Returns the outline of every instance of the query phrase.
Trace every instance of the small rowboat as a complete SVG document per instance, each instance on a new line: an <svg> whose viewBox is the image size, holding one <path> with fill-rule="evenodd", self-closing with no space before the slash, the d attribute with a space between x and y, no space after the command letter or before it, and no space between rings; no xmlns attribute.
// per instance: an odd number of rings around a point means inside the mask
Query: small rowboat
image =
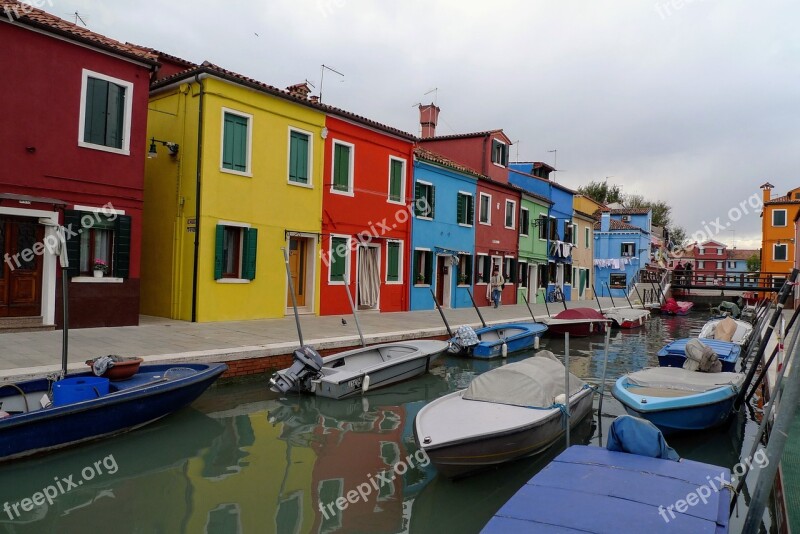
<svg viewBox="0 0 800 534"><path fill-rule="evenodd" d="M476 358L489 359L504 356L510 353L529 349L534 347L537 339L547 330L547 326L541 323L524 322L520 323L507 323L489 326L472 331L471 327L460 327L455 336L450 340L451 350L459 354ZM466 336L463 332L467 332Z"/></svg>
<svg viewBox="0 0 800 534"><path fill-rule="evenodd" d="M736 329L730 341L745 348L748 345L753 331L753 325L746 321L738 319L728 319L736 322ZM703 327L698 337L705 343L709 340L717 339L717 335L716 330L720 323L726 319L713 319L707 322Z"/></svg>
<svg viewBox="0 0 800 534"><path fill-rule="evenodd" d="M573 308L561 312L553 317L544 318L542 322L547 325L549 335L554 336L563 335L568 332L573 337L587 337L596 334L604 334L609 320L597 311L591 308Z"/></svg>
<svg viewBox="0 0 800 534"><path fill-rule="evenodd" d="M622 308L608 311L604 313L604 316L611 321L611 326L616 328L629 329L639 328L645 324L650 315L650 311L641 309L629 308Z"/></svg>
<svg viewBox="0 0 800 534"><path fill-rule="evenodd" d="M660 312L663 314L680 316L684 316L688 314L694 306L694 302L682 301L677 301L670 297L660 308Z"/></svg>
<svg viewBox="0 0 800 534"><path fill-rule="evenodd" d="M711 348L716 354L722 365L722 372L734 372L737 361L741 353L741 346L734 343L711 339L702 339L702 344ZM692 339L686 338L671 342L663 347L657 354L660 367L683 367L686 357L685 353L687 344Z"/></svg>

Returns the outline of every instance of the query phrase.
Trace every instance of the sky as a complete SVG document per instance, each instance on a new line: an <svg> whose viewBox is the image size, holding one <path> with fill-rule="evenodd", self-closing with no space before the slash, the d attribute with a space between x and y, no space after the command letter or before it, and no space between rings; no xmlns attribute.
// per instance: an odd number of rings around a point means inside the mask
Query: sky
<svg viewBox="0 0 800 534"><path fill-rule="evenodd" d="M420 133L417 104L435 102L441 109L437 135L501 129L512 139L511 161L544 161L559 168L554 179L571 189L602 179L622 187L622 191L671 204L673 220L691 235L702 238L698 232L738 248L760 247L760 185L768 181L775 185L774 197L800 185L794 173L800 153L798 114L800 42L800 3L783 0L498 0L489 3L470 0L230 0L172 0L168 3L149 0L28 0L52 14L74 21L76 11L88 28L121 41L145 45L198 63L206 60L280 88L307 80L319 95L323 63L345 76L325 70L322 101L414 134Z"/></svg>

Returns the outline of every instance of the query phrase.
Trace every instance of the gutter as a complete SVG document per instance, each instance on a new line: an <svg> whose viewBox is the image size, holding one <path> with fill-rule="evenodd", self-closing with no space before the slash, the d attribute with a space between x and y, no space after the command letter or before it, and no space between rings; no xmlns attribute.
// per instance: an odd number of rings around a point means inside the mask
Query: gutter
<svg viewBox="0 0 800 534"><path fill-rule="evenodd" d="M192 291L191 312L191 322L197 322L197 303L198 281L198 267L199 249L201 226L201 200L202 166L203 128L203 113L205 89L199 73L195 75L195 80L198 84L200 89L199 96L198 123L197 151L196 170L196 191L195 212L196 226L193 256Z"/></svg>

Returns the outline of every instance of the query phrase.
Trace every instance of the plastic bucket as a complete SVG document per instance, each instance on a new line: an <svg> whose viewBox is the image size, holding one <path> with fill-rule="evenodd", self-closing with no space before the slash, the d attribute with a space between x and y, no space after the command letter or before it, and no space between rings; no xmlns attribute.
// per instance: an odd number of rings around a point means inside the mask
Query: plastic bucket
<svg viewBox="0 0 800 534"><path fill-rule="evenodd" d="M77 377L75 378L67 378L55 383L53 389L53 402L54 406L61 406L101 397L109 393L109 379L101 377Z"/></svg>

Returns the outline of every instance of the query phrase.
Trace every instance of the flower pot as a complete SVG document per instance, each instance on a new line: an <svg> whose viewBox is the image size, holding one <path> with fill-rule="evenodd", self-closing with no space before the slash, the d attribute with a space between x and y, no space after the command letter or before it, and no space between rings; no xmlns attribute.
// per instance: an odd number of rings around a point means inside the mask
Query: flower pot
<svg viewBox="0 0 800 534"><path fill-rule="evenodd" d="M94 270L93 272L93 276L96 278L102 278L104 275L103 271L99 270Z"/></svg>

